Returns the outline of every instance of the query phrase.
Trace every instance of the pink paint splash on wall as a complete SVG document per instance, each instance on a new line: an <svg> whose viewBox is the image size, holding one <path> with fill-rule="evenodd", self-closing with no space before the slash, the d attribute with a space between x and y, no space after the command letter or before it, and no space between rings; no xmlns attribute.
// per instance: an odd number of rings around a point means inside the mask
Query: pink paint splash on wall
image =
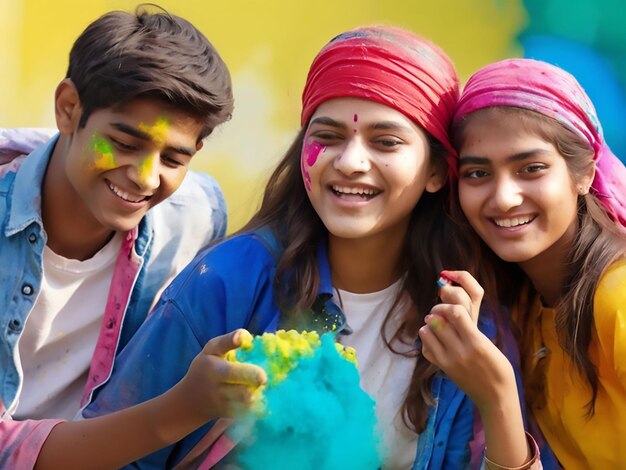
<svg viewBox="0 0 626 470"><path fill-rule="evenodd" d="M309 143L304 145L303 150L301 156L301 170L307 191L311 191L311 180L310 175L308 171L308 167L311 167L315 164L320 153L324 152L327 148L325 146L315 141Z"/></svg>

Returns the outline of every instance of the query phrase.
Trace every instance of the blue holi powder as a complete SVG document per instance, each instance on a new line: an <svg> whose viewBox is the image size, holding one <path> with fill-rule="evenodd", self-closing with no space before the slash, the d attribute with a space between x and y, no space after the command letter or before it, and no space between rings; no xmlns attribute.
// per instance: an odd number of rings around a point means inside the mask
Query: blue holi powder
<svg viewBox="0 0 626 470"><path fill-rule="evenodd" d="M237 449L236 462L243 469L305 470L378 469L381 465L381 440L377 432L374 400L360 388L357 368L337 351L333 333L321 336L321 343L314 351L312 356L301 358L295 368L282 381L273 384L271 380L264 392L265 411L259 416L253 413L243 418L231 432L238 433L242 439ZM261 366L267 366L267 359L239 350L237 360L255 363Z"/></svg>

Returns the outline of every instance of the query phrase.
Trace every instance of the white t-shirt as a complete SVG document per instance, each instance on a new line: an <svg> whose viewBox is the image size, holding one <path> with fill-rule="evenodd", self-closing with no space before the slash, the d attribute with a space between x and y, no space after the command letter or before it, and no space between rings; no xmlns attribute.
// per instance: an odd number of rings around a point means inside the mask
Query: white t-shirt
<svg viewBox="0 0 626 470"><path fill-rule="evenodd" d="M396 297L398 291L402 286L402 279L384 290L372 293L358 294L338 290L334 299L342 309L353 332L350 336L339 336L340 343L355 348L362 388L376 400L376 412L385 447L386 456L383 467L387 469L408 469L412 467L416 456L418 435L404 424L402 417L402 408L416 361L414 357L407 357L391 352L385 344L381 335L382 324ZM387 324L388 338L391 338L399 323L392 319ZM393 345L402 351L402 345ZM401 304L396 311L402 308Z"/></svg>
<svg viewBox="0 0 626 470"><path fill-rule="evenodd" d="M90 259L84 261L62 258L46 246L43 255L43 277L40 293L28 318L23 332L18 342L18 352L17 359L23 373L24 380L18 395L17 409L13 416L17 419L39 419L50 418L73 419L80 407L80 401L100 329L116 260L125 234L117 233L112 240Z"/></svg>

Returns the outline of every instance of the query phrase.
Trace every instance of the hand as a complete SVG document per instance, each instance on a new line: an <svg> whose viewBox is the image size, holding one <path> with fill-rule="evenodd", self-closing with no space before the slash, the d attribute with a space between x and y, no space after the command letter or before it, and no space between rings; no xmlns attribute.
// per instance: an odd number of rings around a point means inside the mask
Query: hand
<svg viewBox="0 0 626 470"><path fill-rule="evenodd" d="M439 293L441 303L435 306L425 318L426 325L418 331L422 342L422 352L425 358L445 372L474 402L480 408L492 404L502 398L505 393L517 393L512 367L507 359L498 349L477 327L478 316L484 291L475 279L466 271L444 271L443 276L455 283L441 286Z"/></svg>
<svg viewBox="0 0 626 470"><path fill-rule="evenodd" d="M186 375L175 388L180 388L180 403L192 412L204 416L206 421L221 417L234 417L250 409L254 402L259 388L267 383L267 375L261 367L251 364L226 361L223 356L229 351L238 348L242 343L242 339L251 334L245 329L238 329L233 332L214 338L207 343L203 349L193 360Z"/></svg>

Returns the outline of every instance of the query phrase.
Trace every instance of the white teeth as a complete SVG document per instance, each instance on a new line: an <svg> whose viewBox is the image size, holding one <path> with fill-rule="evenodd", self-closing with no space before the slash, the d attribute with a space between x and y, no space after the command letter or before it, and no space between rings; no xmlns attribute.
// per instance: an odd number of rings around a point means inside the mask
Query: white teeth
<svg viewBox="0 0 626 470"><path fill-rule="evenodd" d="M145 196L135 195L127 192L109 182L108 186L111 190L113 192L119 197L129 202L137 203L142 201L146 198Z"/></svg>
<svg viewBox="0 0 626 470"><path fill-rule="evenodd" d="M332 187L333 191L344 194L349 194L373 196L373 195L377 194L377 190L365 188L344 187L333 185Z"/></svg>
<svg viewBox="0 0 626 470"><path fill-rule="evenodd" d="M525 216L523 217L519 217L504 219L493 219L496 224L500 227L510 228L515 227L529 223L533 219L529 216Z"/></svg>

